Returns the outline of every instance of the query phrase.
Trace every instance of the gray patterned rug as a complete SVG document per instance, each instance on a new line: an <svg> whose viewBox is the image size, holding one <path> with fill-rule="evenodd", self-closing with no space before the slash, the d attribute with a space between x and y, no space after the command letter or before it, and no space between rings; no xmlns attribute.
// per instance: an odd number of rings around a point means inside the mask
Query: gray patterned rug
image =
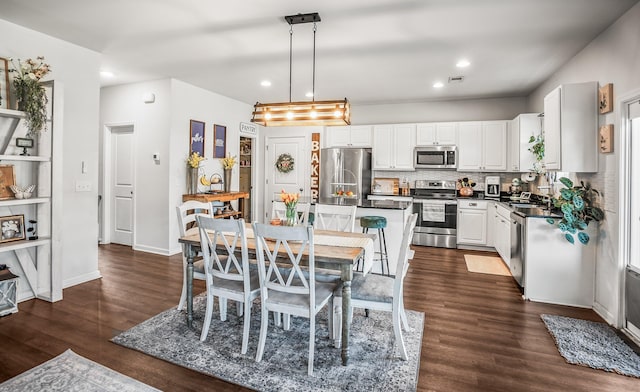
<svg viewBox="0 0 640 392"><path fill-rule="evenodd" d="M541 317L555 341L560 353L568 363L580 365L640 378L640 357L618 336L613 328L604 323L575 319L567 317L543 314Z"/></svg>
<svg viewBox="0 0 640 392"><path fill-rule="evenodd" d="M184 367L253 389L263 391L416 391L424 317L424 313L406 311L411 331L404 333L408 354L408 361L402 361L399 357L399 350L395 347L390 313L370 311L370 317L364 317L364 311L356 309L354 313L350 344L350 362L348 366L341 366L340 349L334 348L328 337L326 310L317 315L314 372L312 377L307 375L308 335L308 319L292 317L291 328L288 332L274 326L271 316L263 359L259 364L255 362L260 322L260 307L257 301L253 307L249 348L246 355L241 355L242 320L235 315L235 306L230 301L227 321L221 322L216 308L207 339L204 343L199 340L206 304L205 296L201 294L194 299L194 329L187 328L185 314L172 308L114 337L113 342Z"/></svg>
<svg viewBox="0 0 640 392"><path fill-rule="evenodd" d="M134 379L80 356L69 349L58 356L19 375L0 384L0 391L5 392L49 391L80 392L92 391L99 392L149 392L158 390Z"/></svg>

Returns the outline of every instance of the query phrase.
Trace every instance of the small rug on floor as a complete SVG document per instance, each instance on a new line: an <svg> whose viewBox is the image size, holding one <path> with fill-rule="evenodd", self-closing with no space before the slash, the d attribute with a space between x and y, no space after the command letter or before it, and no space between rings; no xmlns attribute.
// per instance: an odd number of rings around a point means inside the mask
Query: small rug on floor
<svg viewBox="0 0 640 392"><path fill-rule="evenodd" d="M541 317L553 338L560 353L568 363L579 365L635 377L640 377L640 357L618 336L613 328L606 324L598 322L576 319L567 317L544 314Z"/></svg>
<svg viewBox="0 0 640 392"><path fill-rule="evenodd" d="M274 326L271 316L262 362L255 362L260 326L260 306L257 300L253 307L248 351L245 355L241 355L242 319L237 317L234 304L230 301L227 321L220 322L217 302L208 336L205 342L199 341L206 305L206 297L202 294L194 298L194 329L187 328L185 313L172 308L114 337L111 341L172 363L246 387L262 391L416 391L417 385L424 318L424 313L407 310L407 314L410 330L403 333L408 356L408 361L401 360L394 340L391 313L370 310L370 317L365 317L363 309L355 309L350 337L350 360L348 366L341 366L341 349L333 347L333 342L329 339L326 309L317 314L314 371L312 376L307 375L309 328L308 318L292 317L289 332Z"/></svg>
<svg viewBox="0 0 640 392"><path fill-rule="evenodd" d="M500 257L492 256L482 256L465 254L464 256L466 265L469 272L489 274L507 276L511 276L509 269L504 263Z"/></svg>
<svg viewBox="0 0 640 392"><path fill-rule="evenodd" d="M83 357L75 353L69 349L56 357L0 384L0 391L12 392L25 391L53 391L76 392L84 391L111 392L158 391L159 390Z"/></svg>

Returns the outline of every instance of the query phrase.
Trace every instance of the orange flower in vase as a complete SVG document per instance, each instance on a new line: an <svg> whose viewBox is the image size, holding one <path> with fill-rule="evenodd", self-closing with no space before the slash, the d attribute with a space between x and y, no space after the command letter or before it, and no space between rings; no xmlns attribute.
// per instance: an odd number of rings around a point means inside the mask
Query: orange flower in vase
<svg viewBox="0 0 640 392"><path fill-rule="evenodd" d="M281 201L285 204L286 208L286 220L285 225L290 226L295 225L296 221L296 208L300 194L296 193L286 193L283 188L280 195Z"/></svg>

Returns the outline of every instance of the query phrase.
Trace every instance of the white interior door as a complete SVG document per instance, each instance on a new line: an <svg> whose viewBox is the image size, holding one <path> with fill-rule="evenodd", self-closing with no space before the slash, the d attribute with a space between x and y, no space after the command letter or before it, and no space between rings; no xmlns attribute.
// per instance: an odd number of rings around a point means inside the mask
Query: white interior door
<svg viewBox="0 0 640 392"><path fill-rule="evenodd" d="M124 127L120 128L112 128L111 145L111 199L111 242L119 244L131 246L133 242L133 233L134 229L133 225L134 199L134 160L133 127Z"/></svg>
<svg viewBox="0 0 640 392"><path fill-rule="evenodd" d="M266 137L265 172L266 181L265 188L265 218L269 220L271 212L271 205L273 200L280 200L279 196L282 189L289 193L299 193L303 196L307 196L309 174L310 162L310 156L309 149L306 148L306 139L303 135L296 137ZM291 155L294 161L294 166L293 170L287 173L283 173L277 170L275 163L282 154L287 154Z"/></svg>

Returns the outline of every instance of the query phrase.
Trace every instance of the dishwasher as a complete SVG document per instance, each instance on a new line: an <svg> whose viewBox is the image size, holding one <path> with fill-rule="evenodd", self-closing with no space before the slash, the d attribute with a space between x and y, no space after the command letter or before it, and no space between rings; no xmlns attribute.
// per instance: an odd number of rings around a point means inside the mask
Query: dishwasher
<svg viewBox="0 0 640 392"><path fill-rule="evenodd" d="M510 269L512 275L520 287L524 287L524 270L526 263L526 217L515 212L511 212L510 216L511 222L511 250Z"/></svg>

